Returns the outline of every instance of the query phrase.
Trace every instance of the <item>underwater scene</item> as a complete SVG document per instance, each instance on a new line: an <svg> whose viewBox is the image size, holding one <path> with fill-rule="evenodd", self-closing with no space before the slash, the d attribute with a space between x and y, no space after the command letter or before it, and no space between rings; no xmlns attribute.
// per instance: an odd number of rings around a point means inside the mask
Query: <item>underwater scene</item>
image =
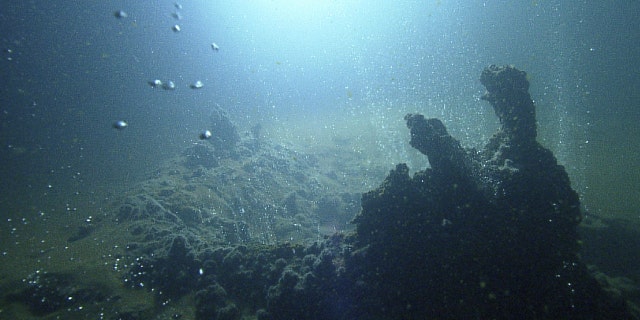
<svg viewBox="0 0 640 320"><path fill-rule="evenodd" d="M263 319L640 319L640 26L638 1L524 1L434 0L426 1L296 0L0 1L0 319Z"/></svg>

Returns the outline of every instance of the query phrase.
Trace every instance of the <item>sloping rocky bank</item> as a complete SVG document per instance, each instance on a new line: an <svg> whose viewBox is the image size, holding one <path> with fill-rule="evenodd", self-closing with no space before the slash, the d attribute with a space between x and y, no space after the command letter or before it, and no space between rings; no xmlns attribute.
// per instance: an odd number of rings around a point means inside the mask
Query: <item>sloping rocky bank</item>
<svg viewBox="0 0 640 320"><path fill-rule="evenodd" d="M625 300L609 294L589 272L580 257L580 240L576 229L582 218L578 195L571 187L568 175L550 151L536 141L535 106L529 94L526 73L510 66L490 66L483 71L479 80L488 90L482 98L491 104L502 125L482 150L464 149L440 121L417 114L405 115L412 146L428 157L431 166L410 176L408 165L398 164L377 189L361 194L350 189L362 175L361 168L346 163L343 172L324 172L318 165L321 159L262 141L257 126L247 138L240 135L222 110L211 118L218 134L187 149L183 155L163 168L136 193L126 198L111 219L133 238L120 260L123 284L133 289L153 292L158 310L191 296L195 319L560 319L633 319ZM13 298L27 302L41 298L40 293L61 291L41 289L15 294ZM155 311L121 312L112 319L144 319ZM62 283L49 276L40 276L48 283ZM45 311L55 312L56 304ZM95 295L87 295L89 299L101 299ZM66 305L63 294L59 304Z"/></svg>

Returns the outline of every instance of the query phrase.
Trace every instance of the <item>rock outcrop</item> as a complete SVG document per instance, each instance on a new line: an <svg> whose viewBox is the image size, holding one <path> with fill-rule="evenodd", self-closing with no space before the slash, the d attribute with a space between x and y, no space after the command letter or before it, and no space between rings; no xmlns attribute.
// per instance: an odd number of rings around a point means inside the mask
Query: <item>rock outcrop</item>
<svg viewBox="0 0 640 320"><path fill-rule="evenodd" d="M410 114L405 117L411 133L411 145L428 157L431 167L410 177L407 165L399 164L379 188L363 195L361 212L356 218L357 232L352 265L358 269L362 285L360 289L371 294L363 298L357 314L372 318L483 318L553 319L568 318L628 318L624 303L610 299L591 276L579 258L579 241L576 230L581 218L579 198L572 188L567 174L551 152L536 142L535 107L529 95L526 73L509 66L490 66L481 74L481 81L487 90L482 99L490 102L500 120L501 127L481 152L463 149L458 141L448 134L443 124L437 119L425 119L422 115Z"/></svg>
<svg viewBox="0 0 640 320"><path fill-rule="evenodd" d="M255 155L241 143L216 163L207 162L220 148L206 145L192 150L198 157L188 161L185 188L174 187L175 182L167 181L154 193L130 197L117 214L117 219L131 224L131 232L142 240L128 245L129 263L123 280L134 288L144 288L157 293L159 299L178 300L193 293L197 319L381 319L632 319L624 301L610 297L590 274L579 256L580 245L576 229L581 219L579 197L572 188L567 174L551 153L536 141L535 108L529 95L526 74L512 67L491 66L482 73L481 80L488 90L483 99L491 102L502 126L481 151L467 150L449 134L441 121L414 114L405 116L411 135L411 145L427 156L431 167L411 175L406 164L397 165L378 188L362 195L362 211L354 218L355 231L326 236L311 243L270 241L272 237L260 237L251 227L261 221L250 220L253 212L267 207L277 190L280 205L272 205L274 221L289 221L289 229L272 223L280 239L305 234L305 215L310 203L314 203L316 215L342 221L335 213L353 210L351 194L324 194L294 167L291 156L274 157L264 152ZM189 206L202 184L210 190L241 190L242 198L256 201L236 200L219 191L219 198L228 204L230 216ZM247 162L242 170L232 170L234 154ZM285 187L277 181L297 181L297 191ZM184 190L194 194L186 197ZM291 219L302 219L294 224Z"/></svg>

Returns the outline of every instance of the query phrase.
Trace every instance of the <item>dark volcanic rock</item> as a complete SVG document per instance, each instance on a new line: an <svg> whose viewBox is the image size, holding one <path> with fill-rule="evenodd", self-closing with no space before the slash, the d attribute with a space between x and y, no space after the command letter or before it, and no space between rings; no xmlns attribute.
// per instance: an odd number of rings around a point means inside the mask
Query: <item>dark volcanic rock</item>
<svg viewBox="0 0 640 320"><path fill-rule="evenodd" d="M511 66L506 66L502 67L493 65L485 69L482 73L480 79L481 83L486 87L487 91L482 97L482 99L488 101L492 106L502 125L501 131L509 136L509 140L517 144L524 143L534 143L536 137L535 106L528 93L529 83L526 77L526 73Z"/></svg>
<svg viewBox="0 0 640 320"><path fill-rule="evenodd" d="M527 90L529 86L525 73L512 67L491 66L482 73L481 81L489 91L482 97L491 103L502 124L501 128L480 153L464 150L456 140L449 135L440 121L412 114L405 117L411 132L411 145L428 156L431 167L410 177L406 165L398 165L379 188L363 195L361 214L354 219L357 227L355 260L365 289L370 294L363 297L356 313L371 318L422 318L428 315L435 318L519 318L523 319L592 318L629 318L624 306L610 299L592 278L578 256L578 239L576 229L581 217L577 193L571 189L568 176L549 150L536 143L535 109Z"/></svg>

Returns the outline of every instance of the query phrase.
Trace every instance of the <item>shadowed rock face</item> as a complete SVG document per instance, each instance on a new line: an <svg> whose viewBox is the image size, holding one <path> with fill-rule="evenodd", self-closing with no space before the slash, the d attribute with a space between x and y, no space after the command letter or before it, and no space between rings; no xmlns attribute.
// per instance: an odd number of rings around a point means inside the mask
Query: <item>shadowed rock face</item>
<svg viewBox="0 0 640 320"><path fill-rule="evenodd" d="M528 92L529 85L525 73L510 66L491 66L482 71L481 82L487 89L483 99L491 103L502 126L480 153L462 148L459 142L448 134L444 125L438 119L426 119L420 114L410 114L404 117L411 132L411 145L428 157L431 167L410 177L406 164L397 165L379 188L363 195L361 212L355 219L357 229L355 253L352 258L363 280L363 290L372 293L362 300L361 311L374 318L419 318L428 315L435 318L579 318L586 317L605 318L615 314L627 319L624 303L617 305L609 299L588 273L578 257L578 238L576 229L581 217L578 195L571 187L567 173L557 162L552 153L536 142L535 108Z"/></svg>
<svg viewBox="0 0 640 320"><path fill-rule="evenodd" d="M482 99L488 101L492 106L502 125L500 130L508 135L510 140L515 143L533 143L536 138L535 109L534 103L531 99L528 91L529 83L525 72L510 66L503 67L492 65L485 69L482 73L480 79L481 83L486 87L487 91L482 97Z"/></svg>
<svg viewBox="0 0 640 320"><path fill-rule="evenodd" d="M436 168L447 176L455 176L460 179L470 175L471 168L467 154L458 141L449 135L443 123L437 119L425 119L421 114L408 114L404 116L411 133L411 138L410 142L411 146L427 156L432 168Z"/></svg>

